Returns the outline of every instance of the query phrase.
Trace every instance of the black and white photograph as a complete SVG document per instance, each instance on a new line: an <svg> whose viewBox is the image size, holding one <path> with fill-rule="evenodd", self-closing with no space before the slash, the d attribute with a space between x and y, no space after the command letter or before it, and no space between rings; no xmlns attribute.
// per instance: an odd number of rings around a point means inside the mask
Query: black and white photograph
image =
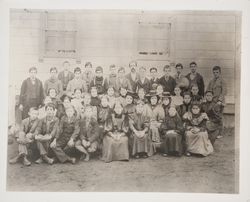
<svg viewBox="0 0 250 202"><path fill-rule="evenodd" d="M19 7L8 8L9 29L8 33L9 55L7 71L8 75L8 114L6 132L1 136L6 136L6 192L124 192L232 194L240 194L240 150L241 146L240 119L242 54L242 12L238 10L164 9L159 10L149 9L123 9L45 8Z"/></svg>

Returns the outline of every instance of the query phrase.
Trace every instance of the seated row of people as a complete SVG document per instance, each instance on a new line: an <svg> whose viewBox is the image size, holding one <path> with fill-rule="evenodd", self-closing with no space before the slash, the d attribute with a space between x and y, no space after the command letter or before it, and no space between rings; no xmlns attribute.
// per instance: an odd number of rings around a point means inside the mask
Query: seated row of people
<svg viewBox="0 0 250 202"><path fill-rule="evenodd" d="M161 152L164 157L172 154L180 156L184 153L188 156L195 154L206 156L213 152L213 146L216 136L221 132L223 106L213 101L213 92L208 90L205 94L205 102L193 99L190 92L184 92L183 97L177 93L181 90L176 87L176 98L172 97L169 92L162 92L150 91L146 96L142 89L138 94L121 88L119 97L113 95L112 87L109 88L107 95L98 96L97 90L94 86L91 90L91 94L85 93L83 99L81 89L75 89L73 99L67 95L62 95L62 102L57 98L55 89L49 89L49 96L45 101L45 106L38 111L36 108L29 108L29 117L23 120L20 130L16 133L19 153L18 156L10 160L10 163L15 163L21 159L26 166L32 163L27 159L29 146L34 143L41 156L34 162L39 163L44 161L52 165L57 160L63 163L68 161L74 164L76 161L75 155L71 155L72 150L79 152L83 160L88 161L91 154L100 151L102 159L106 162L110 162L116 160L128 160L131 156L136 158L152 156L157 151Z"/></svg>

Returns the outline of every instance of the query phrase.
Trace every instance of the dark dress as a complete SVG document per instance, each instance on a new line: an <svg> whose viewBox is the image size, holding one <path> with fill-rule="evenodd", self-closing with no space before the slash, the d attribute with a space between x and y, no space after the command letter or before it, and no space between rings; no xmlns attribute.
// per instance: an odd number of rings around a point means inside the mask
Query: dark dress
<svg viewBox="0 0 250 202"><path fill-rule="evenodd" d="M221 134L223 127L223 123L222 119L223 115L223 105L219 105L213 101L211 102L206 102L202 104L202 108L201 110L207 114L209 119L206 124L209 136L209 138L212 144L214 144L215 140L216 140L217 136Z"/></svg>
<svg viewBox="0 0 250 202"><path fill-rule="evenodd" d="M106 162L116 161L121 160L129 160L128 138L127 135L128 129L129 128L124 126L124 122L123 115L121 114L119 115L113 112L112 117L112 122L108 121L105 125L105 135L103 141L103 155L102 159ZM115 136L115 137L119 136L121 138L117 139L111 136Z"/></svg>
<svg viewBox="0 0 250 202"><path fill-rule="evenodd" d="M29 109L32 107L37 107L37 108L41 105L42 105L44 97L44 92L42 82L38 79L36 77L34 84L32 82L30 78L26 78L28 79L24 80L21 86L20 99L19 101L22 106L23 104L22 119L24 119L28 117L28 115Z"/></svg>
<svg viewBox="0 0 250 202"><path fill-rule="evenodd" d="M175 154L181 155L183 151L182 141L182 137L184 130L182 121L178 114L177 114L173 117L169 117L165 119L164 123L162 123L161 127L162 135L163 133L162 140L161 149L163 153L167 154L172 153L177 153Z"/></svg>

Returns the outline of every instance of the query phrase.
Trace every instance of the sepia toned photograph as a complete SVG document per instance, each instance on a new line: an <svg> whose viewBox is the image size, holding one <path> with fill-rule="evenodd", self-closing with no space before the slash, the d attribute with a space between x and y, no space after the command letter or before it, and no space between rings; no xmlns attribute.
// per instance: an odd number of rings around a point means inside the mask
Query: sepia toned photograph
<svg viewBox="0 0 250 202"><path fill-rule="evenodd" d="M231 194L239 194L239 118L241 58L241 21L242 13L237 11L189 10L157 10L62 9L47 9L11 8L9 12L9 63L8 104L8 126L6 190L10 192L168 192Z"/></svg>

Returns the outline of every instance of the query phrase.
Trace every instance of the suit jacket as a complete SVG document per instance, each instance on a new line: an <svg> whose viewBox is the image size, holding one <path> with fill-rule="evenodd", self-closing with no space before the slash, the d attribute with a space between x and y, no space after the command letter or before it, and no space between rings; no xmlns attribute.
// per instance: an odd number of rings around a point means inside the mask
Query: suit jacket
<svg viewBox="0 0 250 202"><path fill-rule="evenodd" d="M38 106L43 104L42 103L44 98L44 92L42 82L38 79L36 77L34 87L35 88L34 92L31 93L33 86L32 82L30 78L26 78L28 79L24 80L21 86L20 98L19 99L21 105L26 106L29 102L33 95L36 98Z"/></svg>
<svg viewBox="0 0 250 202"><path fill-rule="evenodd" d="M131 73L130 73L126 75L126 77L129 81L131 86L132 91L135 92L136 92L136 82L137 82L139 78L139 74L137 72L136 75L135 82L132 78Z"/></svg>
<svg viewBox="0 0 250 202"><path fill-rule="evenodd" d="M47 117L46 117L42 119L41 119L38 124L37 128L35 132L36 135L42 135L49 134L53 137L57 137L58 136L57 132L58 134L59 123L59 119L57 117L53 117L52 121L50 123L47 119Z"/></svg>
<svg viewBox="0 0 250 202"><path fill-rule="evenodd" d="M136 83L136 92L138 92L139 88L143 88L145 92L146 95L150 90L150 82L148 78L145 78L143 84L142 82L139 78L138 81Z"/></svg>
<svg viewBox="0 0 250 202"><path fill-rule="evenodd" d="M198 73L196 73L196 75L194 79L192 81L190 75L192 74L190 73L186 75L186 76L189 81L189 90L191 90L191 86L194 84L197 84L199 90L198 94L203 97L204 97L204 81L202 76Z"/></svg>
<svg viewBox="0 0 250 202"><path fill-rule="evenodd" d="M66 90L67 86L69 82L70 81L74 78L74 74L73 73L69 71L66 77L64 74L64 71L60 72L58 75L58 79L61 80L63 88L63 90Z"/></svg>
<svg viewBox="0 0 250 202"><path fill-rule="evenodd" d="M97 140L98 140L99 136L99 129L98 122L93 118L91 118L89 123L90 124L86 125L86 117L84 117L84 118L80 120L80 139L82 140L84 139L91 142L91 143Z"/></svg>

